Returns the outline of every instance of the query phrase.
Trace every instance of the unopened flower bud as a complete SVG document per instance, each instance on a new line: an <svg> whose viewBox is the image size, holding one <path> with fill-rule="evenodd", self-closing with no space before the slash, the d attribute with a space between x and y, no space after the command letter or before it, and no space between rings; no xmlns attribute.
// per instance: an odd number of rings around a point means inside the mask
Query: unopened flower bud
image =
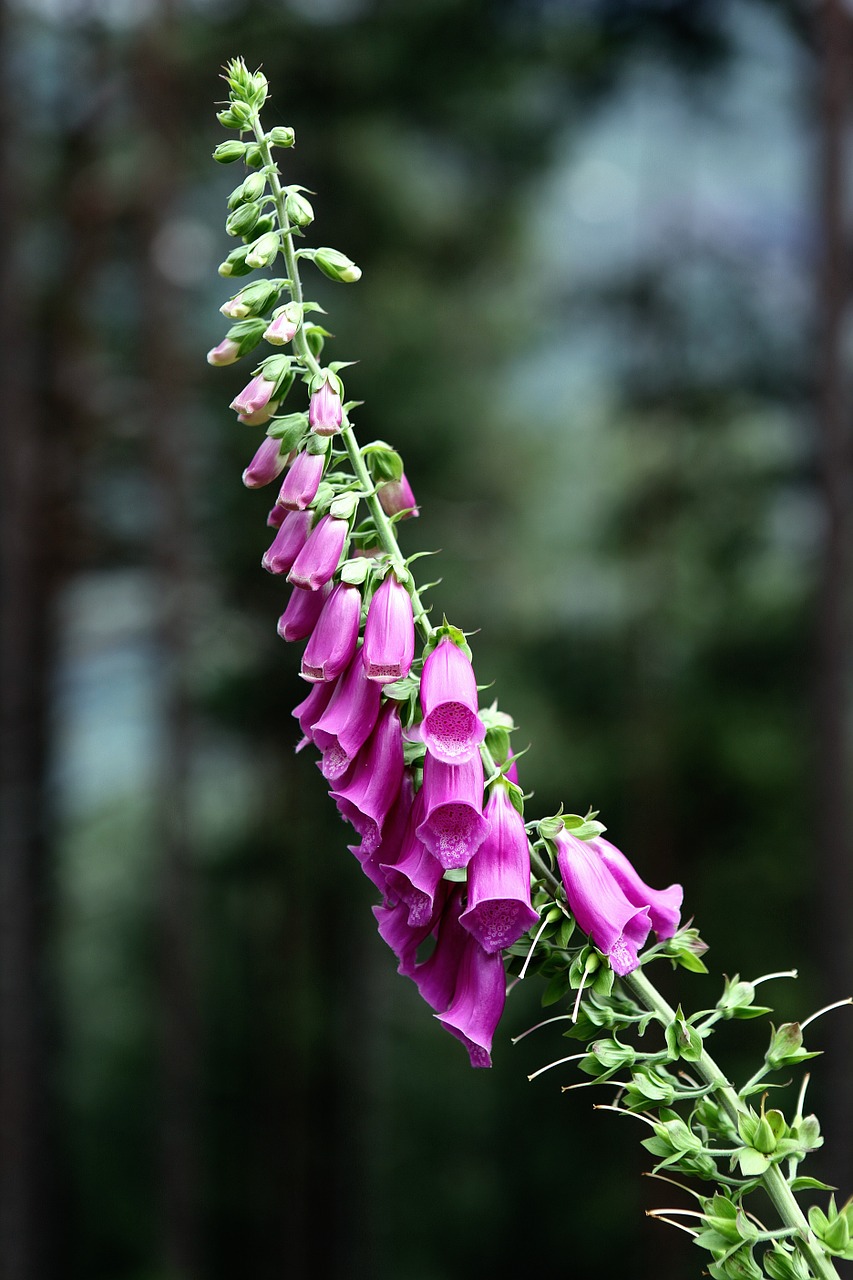
<svg viewBox="0 0 853 1280"><path fill-rule="evenodd" d="M275 385L274 381L268 381L262 373L254 377L232 402L229 407L233 409L244 418L249 418L256 414L269 408Z"/></svg>
<svg viewBox="0 0 853 1280"><path fill-rule="evenodd" d="M295 133L292 127L276 126L267 134L267 139L271 146L285 148L289 148L295 146Z"/></svg>
<svg viewBox="0 0 853 1280"><path fill-rule="evenodd" d="M329 278L337 282L348 283L357 282L361 277L362 273L359 267L344 254L330 247L320 247L314 253L314 261L321 271Z"/></svg>
<svg viewBox="0 0 853 1280"><path fill-rule="evenodd" d="M329 371L325 369L323 380L311 394L309 408L309 425L312 431L321 436L331 436L340 431L343 418L343 412L338 379Z"/></svg>
<svg viewBox="0 0 853 1280"><path fill-rule="evenodd" d="M258 449L248 467L243 471L242 478L243 484L248 488L260 488L270 483L280 475L286 464L287 455L282 453L280 441L267 437Z"/></svg>
<svg viewBox="0 0 853 1280"><path fill-rule="evenodd" d="M240 345L227 337L207 353L207 362L214 366L225 366L236 362L240 355Z"/></svg>
<svg viewBox="0 0 853 1280"><path fill-rule="evenodd" d="M248 251L247 246L242 245L230 252L227 257L217 268L219 275L226 278L234 276L248 275L252 267L246 262Z"/></svg>
<svg viewBox="0 0 853 1280"><path fill-rule="evenodd" d="M275 315L264 332L264 339L274 345L284 345L290 342L298 331L301 317L301 309L298 304L291 303L284 307L282 311Z"/></svg>
<svg viewBox="0 0 853 1280"><path fill-rule="evenodd" d="M267 232L258 239L250 246L245 259L247 265L250 269L267 267L274 261L279 249L279 243L278 236L272 232Z"/></svg>
<svg viewBox="0 0 853 1280"><path fill-rule="evenodd" d="M231 236L247 236L251 233L257 222L260 214L260 206L256 203L246 203L241 205L227 217L225 227L226 233Z"/></svg>
<svg viewBox="0 0 853 1280"><path fill-rule="evenodd" d="M229 318L238 320L261 313L279 296L281 281L259 280L246 286L235 296L220 306L220 313Z"/></svg>
<svg viewBox="0 0 853 1280"><path fill-rule="evenodd" d="M389 481L379 486L377 490L377 495L385 514L391 516L399 514L406 519L419 516L419 511L410 485L404 473L398 481Z"/></svg>
<svg viewBox="0 0 853 1280"><path fill-rule="evenodd" d="M242 185L241 193L241 202L250 202L259 200L265 193L267 184L267 180L265 175L261 173L252 173L247 176Z"/></svg>
<svg viewBox="0 0 853 1280"><path fill-rule="evenodd" d="M250 143L247 147L245 162L248 167L253 168L259 168L263 162L263 154L260 147L257 143Z"/></svg>
<svg viewBox="0 0 853 1280"><path fill-rule="evenodd" d="M289 221L297 226L302 227L306 226L314 220L314 211L309 201L297 191L291 189L286 196L285 205L285 212Z"/></svg>
<svg viewBox="0 0 853 1280"><path fill-rule="evenodd" d="M244 155L246 148L246 143L236 140L228 140L219 144L215 149L213 153L213 158L218 162L224 164L232 163L240 159Z"/></svg>

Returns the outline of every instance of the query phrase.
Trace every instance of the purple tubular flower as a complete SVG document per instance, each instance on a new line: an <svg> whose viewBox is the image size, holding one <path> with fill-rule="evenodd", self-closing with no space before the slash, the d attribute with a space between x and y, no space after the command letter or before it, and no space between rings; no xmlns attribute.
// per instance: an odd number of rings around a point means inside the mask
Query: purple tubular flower
<svg viewBox="0 0 853 1280"><path fill-rule="evenodd" d="M290 513L276 504L272 508L269 513L266 522L268 527L279 529L282 525Z"/></svg>
<svg viewBox="0 0 853 1280"><path fill-rule="evenodd" d="M305 545L299 553L288 575L288 581L299 587L315 590L330 580L337 569L349 528L348 522L327 515L321 519L312 531Z"/></svg>
<svg viewBox="0 0 853 1280"><path fill-rule="evenodd" d="M348 669L339 682L334 695L322 717L317 721L314 731L316 744L322 753L321 771L328 781L335 781L344 774L372 731L379 713L381 693L380 687L366 677L360 653L356 653Z"/></svg>
<svg viewBox="0 0 853 1280"><path fill-rule="evenodd" d="M415 638L411 600L407 591L397 580L393 573L389 573L371 599L364 631L363 659L368 679L384 684L398 680L408 675L414 655Z"/></svg>
<svg viewBox="0 0 853 1280"><path fill-rule="evenodd" d="M449 639L445 637L425 660L421 681L420 695L423 711L422 738L430 753L445 764L459 764L477 754L479 745L485 738L485 727L479 718L476 683L471 663L462 650Z"/></svg>
<svg viewBox="0 0 853 1280"><path fill-rule="evenodd" d="M430 934L435 926L434 919L414 929L408 922L408 910L405 903L400 902L393 905L374 906L372 910L378 924L378 929L381 937L394 952L398 960L398 972L402 975L412 977L416 968L416 953L418 948Z"/></svg>
<svg viewBox="0 0 853 1280"><path fill-rule="evenodd" d="M243 484L248 488L260 488L270 483L279 476L287 464L287 455L281 452L281 442L267 436L256 452L249 465L242 473Z"/></svg>
<svg viewBox="0 0 853 1280"><path fill-rule="evenodd" d="M336 585L326 601L303 656L300 673L303 678L310 681L327 681L336 679L350 663L355 653L358 639L361 608L361 597L358 587L341 582Z"/></svg>
<svg viewBox="0 0 853 1280"><path fill-rule="evenodd" d="M381 712L374 731L354 763L351 775L331 795L344 819L350 822L362 838L361 853L365 858L378 849L382 836L384 823L399 793L403 776L403 755L402 736L397 705L389 701Z"/></svg>
<svg viewBox="0 0 853 1280"><path fill-rule="evenodd" d="M284 345L292 341L300 325L292 319L288 312L289 308L285 307L280 314L274 317L262 335L265 340L274 345Z"/></svg>
<svg viewBox="0 0 853 1280"><path fill-rule="evenodd" d="M248 425L262 425L268 422L274 415L278 407L279 401L270 400L266 405L250 414L246 414L238 413L237 420L241 423Z"/></svg>
<svg viewBox="0 0 853 1280"><path fill-rule="evenodd" d="M338 433L341 429L343 414L341 398L339 392L327 376L321 387L311 395L309 403L309 426L317 435L330 436Z"/></svg>
<svg viewBox="0 0 853 1280"><path fill-rule="evenodd" d="M275 383L266 379L261 372L249 382L231 403L229 407L233 409L246 420L252 419L257 414L266 410L272 399Z"/></svg>
<svg viewBox="0 0 853 1280"><path fill-rule="evenodd" d="M289 642L305 639L312 633L317 623L328 593L325 589L311 590L296 586L293 590L287 605L277 624L277 630L280 637Z"/></svg>
<svg viewBox="0 0 853 1280"><path fill-rule="evenodd" d="M403 519L419 517L419 510L412 490L404 472L399 481L390 480L379 485L377 489L377 495L384 512L388 517L400 514Z"/></svg>
<svg viewBox="0 0 853 1280"><path fill-rule="evenodd" d="M471 1066L475 1068L491 1068L491 1046L494 1033L504 1009L506 994L506 979L502 958L499 953L490 954L482 950L474 938L470 937L462 954L453 1001L446 1011L435 1015L445 1029L458 1038L468 1050Z"/></svg>
<svg viewBox="0 0 853 1280"><path fill-rule="evenodd" d="M490 833L470 863L468 870L468 907L461 917L461 923L487 953L492 954L512 945L537 922L538 916L531 906L528 844L523 819L514 807L504 786L497 782L492 788L484 815L491 825Z"/></svg>
<svg viewBox="0 0 853 1280"><path fill-rule="evenodd" d="M444 868L417 837L416 832L423 815L422 789L415 798L402 844L395 861L385 860L380 864L390 893L407 904L409 911L409 922L414 928L432 917L436 896L443 878Z"/></svg>
<svg viewBox="0 0 853 1280"><path fill-rule="evenodd" d="M382 864L395 861L399 855L411 811L414 792L412 776L409 770L404 770L403 777L397 798L383 826L382 838L378 848L369 854L364 854L362 846L347 846L359 861L362 870L373 882L385 898L389 894L385 873Z"/></svg>
<svg viewBox="0 0 853 1280"><path fill-rule="evenodd" d="M417 966L410 975L418 987L421 996L432 1009L441 1014L447 1010L453 1000L463 955L471 939L458 922L464 901L460 886L455 886L445 893L443 909L438 927L436 945L429 958Z"/></svg>
<svg viewBox="0 0 853 1280"><path fill-rule="evenodd" d="M292 714L298 721L303 737L296 748L297 752L310 742L316 741L314 736L316 724L322 716L336 688L334 682L319 682L313 685L307 697L294 708Z"/></svg>
<svg viewBox="0 0 853 1280"><path fill-rule="evenodd" d="M302 451L297 456L286 474L277 499L277 505L290 510L305 510L313 502L321 481L326 461L324 455L310 454L306 451Z"/></svg>
<svg viewBox="0 0 853 1280"><path fill-rule="evenodd" d="M638 967L638 951L645 941L651 928L651 920L647 907L636 907L626 896L599 852L588 842L583 841L564 830L556 836L558 863L569 905L581 929L588 934L597 948L607 956L615 973L622 976Z"/></svg>
<svg viewBox="0 0 853 1280"><path fill-rule="evenodd" d="M484 779L483 767L479 754L460 764L451 766L439 761L428 752L425 758L423 784L425 817L417 829L417 836L446 869L466 866L489 834L490 824L482 815Z"/></svg>
<svg viewBox="0 0 853 1280"><path fill-rule="evenodd" d="M273 541L262 558L262 567L272 574L285 574L291 569L297 556L307 541L311 529L312 517L310 512L292 511L287 513Z"/></svg>
<svg viewBox="0 0 853 1280"><path fill-rule="evenodd" d="M636 907L647 907L652 927L659 939L664 940L672 937L679 927L680 919L680 909L683 899L683 887L679 884L674 884L662 890L651 889L639 876L627 857L606 839L599 837L589 842L597 851L628 901Z"/></svg>

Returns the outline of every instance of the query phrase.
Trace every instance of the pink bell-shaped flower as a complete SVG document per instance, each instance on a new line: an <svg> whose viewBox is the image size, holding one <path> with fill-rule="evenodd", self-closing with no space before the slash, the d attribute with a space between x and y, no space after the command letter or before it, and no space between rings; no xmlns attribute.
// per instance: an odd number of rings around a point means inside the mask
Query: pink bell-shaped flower
<svg viewBox="0 0 853 1280"><path fill-rule="evenodd" d="M311 530L312 514L308 511L289 511L283 520L270 546L264 554L261 562L264 569L273 574L285 574L291 570L297 556L304 546Z"/></svg>
<svg viewBox="0 0 853 1280"><path fill-rule="evenodd" d="M338 567L349 528L347 521L326 515L317 523L296 559L288 575L288 581L299 587L315 590L330 580Z"/></svg>
<svg viewBox="0 0 853 1280"><path fill-rule="evenodd" d="M421 735L429 753L446 764L458 764L474 756L485 737L485 728L478 715L478 698L473 668L465 653L448 638L443 638L426 659L421 679L420 694L423 716Z"/></svg>
<svg viewBox="0 0 853 1280"><path fill-rule="evenodd" d="M334 781L343 776L372 731L379 713L381 693L380 686L367 679L360 652L357 652L344 675L340 679L333 698L314 728L314 739L322 755L321 771L328 781Z"/></svg>
<svg viewBox="0 0 853 1280"><path fill-rule="evenodd" d="M639 966L638 952L651 930L651 920L647 906L637 906L630 902L602 857L591 842L582 841L564 829L555 837L558 863L570 908L579 926L591 939L597 948L607 956L614 972L622 977Z"/></svg>
<svg viewBox="0 0 853 1280"><path fill-rule="evenodd" d="M263 338L273 345L285 345L292 340L299 328L299 318L294 319L295 312L289 304L277 315L271 321L263 333Z"/></svg>
<svg viewBox="0 0 853 1280"><path fill-rule="evenodd" d="M240 345L231 339L225 338L207 353L207 362L213 366L225 366L235 363L240 355Z"/></svg>
<svg viewBox="0 0 853 1280"><path fill-rule="evenodd" d="M311 394L309 404L309 426L316 435L330 436L340 432L343 418L343 409L337 382L328 373L320 387Z"/></svg>
<svg viewBox="0 0 853 1280"><path fill-rule="evenodd" d="M336 585L326 601L303 655L300 674L305 679L311 681L327 681L336 679L350 663L356 650L359 632L361 605L361 597L358 587L341 582Z"/></svg>
<svg viewBox="0 0 853 1280"><path fill-rule="evenodd" d="M242 473L243 484L248 488L253 489L262 487L270 483L280 475L287 463L287 455L281 452L280 441L267 436L256 452L248 466Z"/></svg>
<svg viewBox="0 0 853 1280"><path fill-rule="evenodd" d="M674 884L662 890L654 890L642 880L627 857L618 849L603 837L598 837L588 842L595 848L628 901L637 907L646 907L651 920L652 928L660 940L671 938L679 927L681 906L683 899L683 887L679 884Z"/></svg>
<svg viewBox="0 0 853 1280"><path fill-rule="evenodd" d="M415 636L411 600L407 591L397 580L393 573L389 573L382 582L370 601L364 632L363 659L367 677L381 684L393 682L408 675L414 655Z"/></svg>
<svg viewBox="0 0 853 1280"><path fill-rule="evenodd" d="M246 421L253 420L258 421L256 415L266 411L270 406L276 382L266 379L261 372L253 378L234 399L229 407L233 409ZM268 416L272 416L273 409Z"/></svg>
<svg viewBox="0 0 853 1280"><path fill-rule="evenodd" d="M482 949L473 937L469 937L461 957L453 1001L445 1012L435 1014L443 1027L461 1041L468 1051L471 1065L475 1068L491 1068L491 1047L494 1034L503 1012L506 995L506 978L502 958L499 953L489 954Z"/></svg>
<svg viewBox="0 0 853 1280"><path fill-rule="evenodd" d="M531 904L528 842L523 819L513 805L505 786L498 782L492 787L484 815L492 829L468 866L468 906L460 921L486 952L495 953L509 947L538 922L538 917Z"/></svg>
<svg viewBox="0 0 853 1280"><path fill-rule="evenodd" d="M446 765L428 752L424 760L423 797L425 815L417 830L417 836L446 869L466 866L489 834L490 824L482 815L484 780L483 768L479 753L459 765Z"/></svg>
<svg viewBox="0 0 853 1280"><path fill-rule="evenodd" d="M404 519L419 517L419 510L412 490L404 472L399 481L391 480L381 483L377 489L377 496L384 512L389 516L399 515Z"/></svg>
<svg viewBox="0 0 853 1280"><path fill-rule="evenodd" d="M330 793L344 819L350 822L362 838L361 849L364 857L376 851L381 841L383 825L397 797L403 778L403 750L398 708L393 702L388 702L381 712L373 733L355 761L351 773Z"/></svg>
<svg viewBox="0 0 853 1280"><path fill-rule="evenodd" d="M318 682L313 684L307 697L294 708L292 715L297 719L303 736L296 748L297 752L310 742L314 742L315 723L321 718L336 689L335 682Z"/></svg>
<svg viewBox="0 0 853 1280"><path fill-rule="evenodd" d="M445 870L441 864L418 838L416 832L423 816L423 788L414 799L402 846L394 862L383 862L381 866L389 892L407 904L409 909L409 922L413 927L423 923L432 916L436 897Z"/></svg>
<svg viewBox="0 0 853 1280"><path fill-rule="evenodd" d="M277 624L277 630L280 637L289 642L305 639L312 633L318 621L328 593L325 589L312 590L294 586L286 607Z"/></svg>
<svg viewBox="0 0 853 1280"><path fill-rule="evenodd" d="M326 460L323 455L311 454L304 450L296 456L285 477L277 499L277 505L290 510L304 510L310 506L316 496L322 477Z"/></svg>

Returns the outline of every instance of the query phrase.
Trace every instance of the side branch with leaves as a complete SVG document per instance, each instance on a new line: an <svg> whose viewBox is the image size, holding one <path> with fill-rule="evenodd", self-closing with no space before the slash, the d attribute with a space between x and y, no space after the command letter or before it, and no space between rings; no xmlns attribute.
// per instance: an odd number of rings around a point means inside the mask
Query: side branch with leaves
<svg viewBox="0 0 853 1280"><path fill-rule="evenodd" d="M213 156L223 164L243 161L248 172L229 197L226 230L240 242L218 269L225 279L283 266L284 276L266 274L246 283L220 309L233 324L207 360L229 366L265 343L272 347L231 405L240 421L266 432L242 479L252 489L284 477L267 522L276 531L262 564L292 587L277 631L288 642L306 641L299 668L310 690L294 711L305 745L315 748L334 803L360 840L349 848L382 897L374 910L380 934L439 1021L466 1049L473 1067L490 1067L493 1039L509 989L535 971L545 979L543 1005L567 1001L567 1010L530 1029L564 1024L564 1035L586 1047L535 1072L574 1062L589 1080L616 1090L610 1110L637 1117L650 1131L643 1144L656 1160L654 1172L693 1198L695 1206L654 1211L694 1237L713 1277L832 1280L835 1257L853 1259L853 1202L801 1209L797 1192L833 1190L797 1172L803 1158L822 1143L817 1119L803 1113L807 1076L791 1118L765 1104L771 1076L815 1056L803 1047L803 1022L773 1027L763 1063L740 1089L711 1058L705 1046L718 1021L763 1017L773 1011L754 1002L758 984L794 973L726 981L716 1006L691 1014L671 1007L646 976L651 961L662 959L685 971L706 972L697 929L680 926L681 886L653 890L609 840L594 811L527 821L512 743L513 720L496 706L481 708L466 635L446 620L433 626L411 569L397 542L397 524L419 513L400 455L383 441L358 444L341 374L348 362L321 362L328 333L315 317L321 308L304 298L300 269L305 261L339 283L356 283L362 273L343 252L301 245L315 214L300 185L284 185L273 152L293 147L292 128L263 129L259 113L269 92L265 77L237 59L225 68L230 100L217 119L238 136L219 145ZM287 411L284 402L297 384L304 385L303 403ZM759 1216L770 1206L777 1220L767 1227Z"/></svg>

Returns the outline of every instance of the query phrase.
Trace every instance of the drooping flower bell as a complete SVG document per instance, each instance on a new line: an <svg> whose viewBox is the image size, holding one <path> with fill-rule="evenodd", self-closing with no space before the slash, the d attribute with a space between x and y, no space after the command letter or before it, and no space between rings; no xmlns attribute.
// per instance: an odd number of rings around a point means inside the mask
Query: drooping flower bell
<svg viewBox="0 0 853 1280"><path fill-rule="evenodd" d="M318 621L328 593L327 588L313 590L294 585L287 606L278 621L277 630L280 637L286 641L293 642L304 639L311 635Z"/></svg>
<svg viewBox="0 0 853 1280"><path fill-rule="evenodd" d="M627 857L609 841L599 836L589 842L599 854L629 902L635 907L647 907L653 929L659 939L664 940L673 936L679 927L681 906L683 899L683 887L679 884L673 884L662 890L656 890L647 885L640 877Z"/></svg>
<svg viewBox="0 0 853 1280"><path fill-rule="evenodd" d="M349 529L348 522L328 515L323 517L313 529L305 545L299 553L288 575L288 581L297 586L315 590L330 580L337 569Z"/></svg>
<svg viewBox="0 0 853 1280"><path fill-rule="evenodd" d="M381 866L388 889L393 896L406 903L409 909L409 921L412 926L418 926L431 917L439 887L443 879L444 868L417 836L416 831L423 817L423 788L414 799L404 838L398 855L394 861L383 862Z"/></svg>
<svg viewBox="0 0 853 1280"><path fill-rule="evenodd" d="M343 776L372 731L379 713L381 693L380 685L367 679L360 652L357 652L344 675L340 679L333 698L314 728L314 741L322 754L321 771L330 782Z"/></svg>
<svg viewBox="0 0 853 1280"><path fill-rule="evenodd" d="M430 753L445 764L458 764L474 756L485 737L485 727L479 717L476 682L470 660L458 646L445 636L426 658L421 679L420 695L423 712L421 736Z"/></svg>
<svg viewBox="0 0 853 1280"><path fill-rule="evenodd" d="M463 954L471 939L459 923L464 897L461 885L450 886L445 894L436 934L436 944L429 957L417 966L410 975L416 983L421 996L435 1012L442 1013L449 1007L453 999Z"/></svg>
<svg viewBox="0 0 853 1280"><path fill-rule="evenodd" d="M341 398L336 377L328 371L324 371L325 376L322 382L311 394L309 404L309 425L312 431L321 436L332 436L340 431L343 419L343 411Z"/></svg>
<svg viewBox="0 0 853 1280"><path fill-rule="evenodd" d="M231 339L225 338L207 353L207 362L213 366L227 366L236 362L240 356L240 344Z"/></svg>
<svg viewBox="0 0 853 1280"><path fill-rule="evenodd" d="M414 656L415 639L412 606L409 594L397 580L393 572L389 572L371 599L364 630L363 660L368 678L382 684L396 681L408 675Z"/></svg>
<svg viewBox="0 0 853 1280"><path fill-rule="evenodd" d="M364 857L376 851L382 838L383 825L397 797L403 778L403 755L402 736L397 705L389 701L382 710L372 735L356 759L351 772L331 794L344 819L350 822L362 838L361 849Z"/></svg>
<svg viewBox="0 0 853 1280"><path fill-rule="evenodd" d="M418 837L446 869L466 866L488 835L491 826L483 816L484 771L479 753L459 765L446 765L427 752L424 762L423 787L424 818L417 830Z"/></svg>
<svg viewBox="0 0 853 1280"><path fill-rule="evenodd" d="M297 304L288 304L272 319L263 334L263 338L273 345L285 345L291 341L299 329L301 309Z"/></svg>
<svg viewBox="0 0 853 1280"><path fill-rule="evenodd" d="M435 919L414 927L409 923L407 906L402 901L394 904L384 904L371 908L377 921L380 936L393 951L398 960L398 972L402 975L412 977L416 968L416 955L418 948L429 936L435 926Z"/></svg>
<svg viewBox="0 0 853 1280"><path fill-rule="evenodd" d="M490 833L468 865L468 906L460 922L488 953L498 952L512 945L537 922L538 917L531 905L529 850L523 818L513 805L505 786L498 782L492 786L484 815L490 826Z"/></svg>
<svg viewBox="0 0 853 1280"><path fill-rule="evenodd" d="M388 861L394 861L399 855L412 806L414 791L413 777L410 770L404 769L399 793L383 824L381 841L375 850L366 854L363 845L348 846L349 851L355 856L363 872L377 887L384 898L388 898L388 887L382 864Z"/></svg>
<svg viewBox="0 0 853 1280"><path fill-rule="evenodd" d="M324 605L322 611L304 652L300 673L303 678L310 681L327 681L336 679L350 663L356 650L359 631L361 604L360 592L356 586L340 582L334 587Z"/></svg>
<svg viewBox="0 0 853 1280"><path fill-rule="evenodd" d="M278 477L285 468L288 455L282 452L280 441L270 437L266 437L242 474L242 482L248 488L252 489L264 487Z"/></svg>
<svg viewBox="0 0 853 1280"><path fill-rule="evenodd" d="M323 475L326 459L322 454L313 454L303 450L296 456L285 477L277 499L277 505L289 510L305 510L310 506L316 496Z"/></svg>
<svg viewBox="0 0 853 1280"><path fill-rule="evenodd" d="M468 1051L471 1066L475 1068L491 1068L491 1047L494 1034L503 1012L506 996L506 978L502 958L499 953L489 954L482 949L473 937L469 937L462 954L453 1001L446 1011L435 1015L444 1028L459 1039Z"/></svg>
<svg viewBox="0 0 853 1280"><path fill-rule="evenodd" d="M647 906L637 906L628 899L601 855L591 842L580 840L564 829L555 836L558 864L570 908L580 928L589 935L596 947L607 956L614 972L622 977L639 966L638 953L651 929L651 920Z"/></svg>
<svg viewBox="0 0 853 1280"><path fill-rule="evenodd" d="M258 423L268 419L273 415L276 406L272 399L276 382L266 379L261 372L253 378L234 399L229 407L235 410L244 422ZM266 418L258 416L265 414Z"/></svg>
<svg viewBox="0 0 853 1280"><path fill-rule="evenodd" d="M304 546L311 530L312 514L308 511L292 511L286 513L273 541L262 558L262 567L269 572L275 574L286 574L292 567L297 556Z"/></svg>
<svg viewBox="0 0 853 1280"><path fill-rule="evenodd" d="M294 708L292 715L297 719L303 736L296 748L297 752L301 751L306 744L314 742L315 724L322 716L336 690L336 682L317 682L311 686L309 694Z"/></svg>

